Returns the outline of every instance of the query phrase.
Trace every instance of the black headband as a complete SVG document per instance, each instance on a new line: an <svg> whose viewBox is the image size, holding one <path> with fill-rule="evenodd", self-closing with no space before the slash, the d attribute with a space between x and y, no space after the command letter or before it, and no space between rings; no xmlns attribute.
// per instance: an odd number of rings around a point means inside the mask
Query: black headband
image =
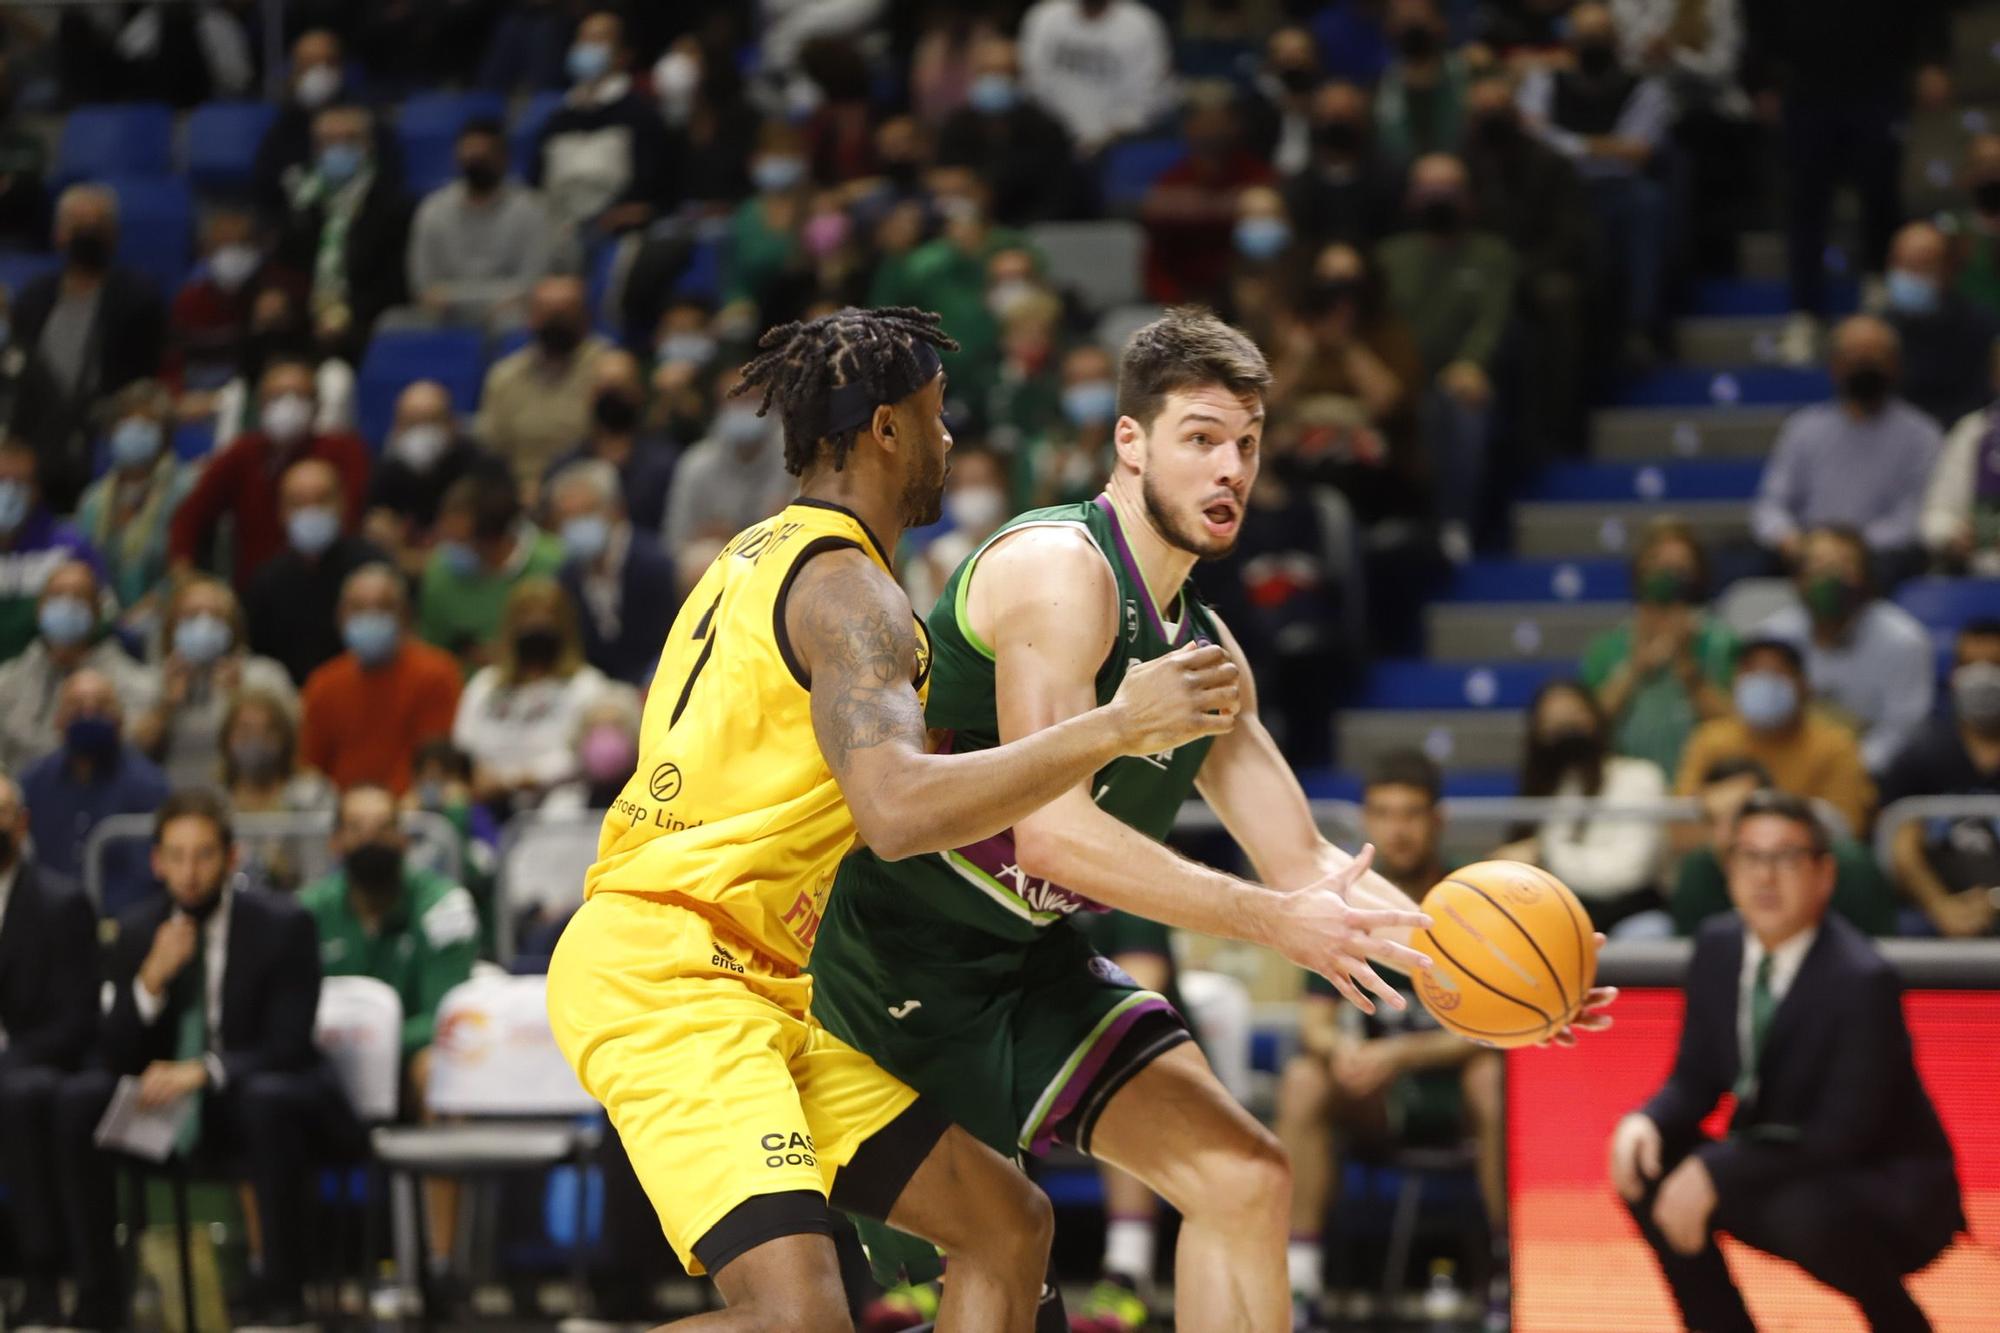
<svg viewBox="0 0 2000 1333"><path fill-rule="evenodd" d="M868 423L878 405L896 402L928 384L941 368L941 358L936 348L927 341L917 341L912 349L916 369L908 383L900 382L901 377L892 374L880 393L874 392L864 383L857 381L830 390L827 407L825 435L831 437Z"/></svg>

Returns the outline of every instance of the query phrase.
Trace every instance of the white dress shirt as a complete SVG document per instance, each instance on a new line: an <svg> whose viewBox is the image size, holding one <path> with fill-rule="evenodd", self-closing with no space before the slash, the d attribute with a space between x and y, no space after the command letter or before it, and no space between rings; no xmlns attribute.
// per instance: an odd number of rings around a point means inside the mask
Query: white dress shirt
<svg viewBox="0 0 2000 1333"><path fill-rule="evenodd" d="M226 1072L216 1048L220 1039L223 981L225 973L229 922L235 888L234 883L224 883L220 900L203 925L203 949L206 967L206 993L204 999L207 1038L204 1059L211 1089L220 1089L225 1082ZM140 978L135 975L132 994L140 1021L150 1028L164 1011L167 996L152 993Z"/></svg>
<svg viewBox="0 0 2000 1333"><path fill-rule="evenodd" d="M1744 954L1740 971L1737 1016L1740 1069L1754 1073L1752 1054L1752 998L1757 970L1768 951L1773 959L1769 985L1772 994L1774 1019L1776 1011L1783 1001L1818 933L1817 925L1802 930L1769 952L1753 933L1746 930Z"/></svg>

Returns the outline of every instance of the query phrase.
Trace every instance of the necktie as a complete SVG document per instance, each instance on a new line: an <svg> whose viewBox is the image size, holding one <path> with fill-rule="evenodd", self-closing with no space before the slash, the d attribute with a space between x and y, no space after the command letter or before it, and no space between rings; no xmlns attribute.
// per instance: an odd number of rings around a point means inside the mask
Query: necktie
<svg viewBox="0 0 2000 1333"><path fill-rule="evenodd" d="M177 980L176 987L180 992L175 1058L181 1061L202 1060L208 1051L207 1004L207 981L205 951L205 929L198 928L196 950L193 958ZM202 1094L196 1091L194 1109L182 1127L177 1140L177 1150L182 1156L190 1153L200 1136Z"/></svg>
<svg viewBox="0 0 2000 1333"><path fill-rule="evenodd" d="M1767 951L1757 965L1749 998L1750 1035L1749 1048L1735 1087L1735 1094L1740 1106L1753 1100L1756 1094L1759 1064L1776 1006L1776 1002L1771 983L1774 962L1773 956Z"/></svg>

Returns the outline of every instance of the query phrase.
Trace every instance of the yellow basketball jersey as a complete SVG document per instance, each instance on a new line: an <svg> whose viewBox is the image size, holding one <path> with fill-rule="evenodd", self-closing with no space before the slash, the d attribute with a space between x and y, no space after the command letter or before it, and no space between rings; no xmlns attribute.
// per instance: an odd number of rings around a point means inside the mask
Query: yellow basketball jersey
<svg viewBox="0 0 2000 1333"><path fill-rule="evenodd" d="M807 960L838 865L856 841L855 823L813 733L806 676L784 634L784 599L803 560L832 548L862 549L887 572L888 557L866 526L848 510L827 502L803 499L732 538L688 597L669 634L643 711L638 769L607 815L585 893L627 892L669 901L715 918L769 957L797 969ZM926 695L932 652L924 623L912 613L918 645L917 690Z"/></svg>

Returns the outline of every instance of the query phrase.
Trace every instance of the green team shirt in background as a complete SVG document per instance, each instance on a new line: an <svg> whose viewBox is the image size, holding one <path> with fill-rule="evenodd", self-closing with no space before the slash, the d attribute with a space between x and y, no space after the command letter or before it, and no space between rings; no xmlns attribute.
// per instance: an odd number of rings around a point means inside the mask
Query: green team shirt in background
<svg viewBox="0 0 2000 1333"><path fill-rule="evenodd" d="M434 872L406 864L401 901L382 922L378 933L367 932L351 906L346 872L339 869L299 891L299 900L317 922L324 976L363 975L383 981L395 988L403 1005L402 1050L404 1060L432 1043L437 1010L447 991L470 978L478 947L479 917L468 890Z"/></svg>

